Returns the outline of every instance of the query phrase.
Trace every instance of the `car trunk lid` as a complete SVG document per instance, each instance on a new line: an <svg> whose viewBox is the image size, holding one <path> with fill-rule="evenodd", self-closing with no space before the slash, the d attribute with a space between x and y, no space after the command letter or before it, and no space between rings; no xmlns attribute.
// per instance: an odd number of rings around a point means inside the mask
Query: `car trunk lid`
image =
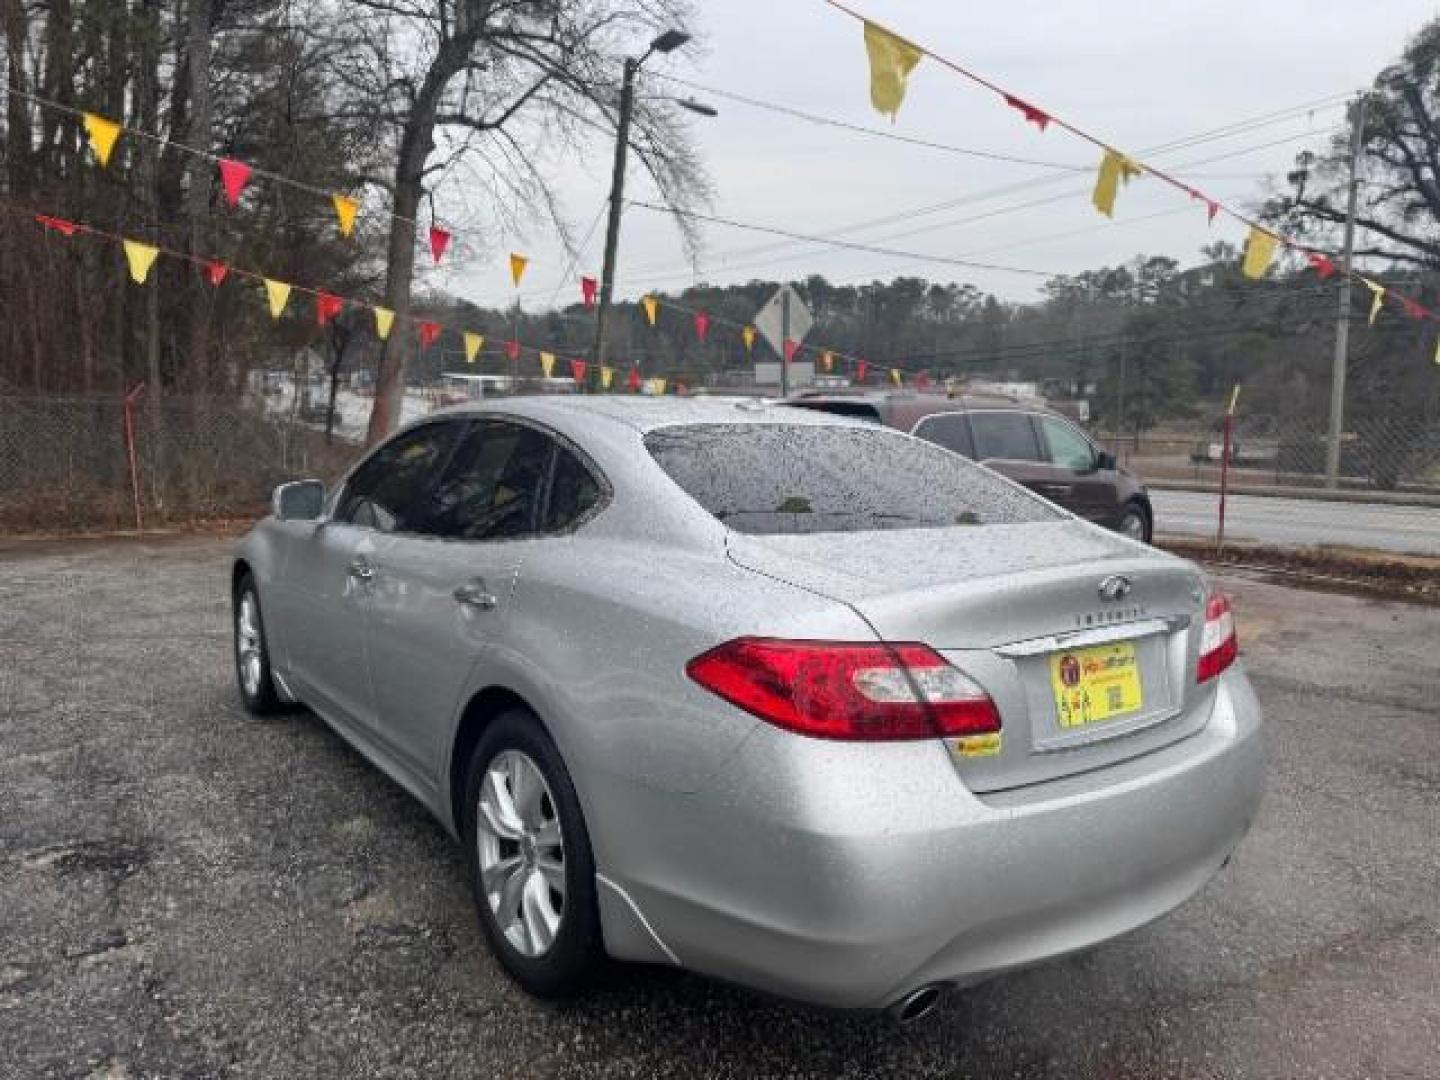
<svg viewBox="0 0 1440 1080"><path fill-rule="evenodd" d="M1186 562L1073 521L841 534L763 535L730 534L729 555L737 564L850 605L887 642L917 641L933 647L983 686L994 699L1003 719L1002 739L971 745L953 744L957 767L973 791L999 790L1098 767L1152 750L1190 733L1204 723L1193 676L1204 591L1197 572Z"/></svg>

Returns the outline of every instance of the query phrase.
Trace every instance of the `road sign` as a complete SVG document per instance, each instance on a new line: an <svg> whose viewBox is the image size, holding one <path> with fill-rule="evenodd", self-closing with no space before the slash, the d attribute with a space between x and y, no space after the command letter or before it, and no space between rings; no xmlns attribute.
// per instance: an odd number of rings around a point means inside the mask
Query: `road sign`
<svg viewBox="0 0 1440 1080"><path fill-rule="evenodd" d="M783 285L756 314L754 324L781 359L781 383L782 395L788 394L789 385L788 368L791 356L787 355L786 341L798 346L813 326L813 318L796 291L789 285Z"/></svg>
<svg viewBox="0 0 1440 1080"><path fill-rule="evenodd" d="M796 291L789 284L780 288L766 303L755 316L754 324L777 354L783 357L785 339L799 344L812 328L813 318ZM787 299L789 308L788 334L786 331L784 307Z"/></svg>

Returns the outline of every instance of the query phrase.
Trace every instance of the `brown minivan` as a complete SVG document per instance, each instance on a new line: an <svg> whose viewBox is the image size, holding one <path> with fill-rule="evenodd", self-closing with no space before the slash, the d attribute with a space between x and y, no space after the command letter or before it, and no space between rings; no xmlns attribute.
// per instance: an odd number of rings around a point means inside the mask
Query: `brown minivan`
<svg viewBox="0 0 1440 1080"><path fill-rule="evenodd" d="M1008 397L898 391L806 392L787 399L788 405L869 419L906 431L979 462L1020 483L1075 514L1147 543L1153 535L1153 512L1145 488L1133 474L1118 466L1113 456L1097 447L1073 421L1043 406Z"/></svg>

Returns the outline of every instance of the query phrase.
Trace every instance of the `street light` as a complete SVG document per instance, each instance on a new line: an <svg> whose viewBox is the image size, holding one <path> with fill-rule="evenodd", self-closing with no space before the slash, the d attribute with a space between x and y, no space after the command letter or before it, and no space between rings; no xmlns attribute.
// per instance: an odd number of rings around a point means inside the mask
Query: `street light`
<svg viewBox="0 0 1440 1080"><path fill-rule="evenodd" d="M629 138L634 102L634 82L641 66L653 53L669 54L690 40L689 34L676 28L659 33L642 56L626 58L624 65L605 245L592 362L598 370L605 362L605 332L608 313L612 299ZM692 100L671 99L681 106L700 115L716 116L715 108Z"/></svg>

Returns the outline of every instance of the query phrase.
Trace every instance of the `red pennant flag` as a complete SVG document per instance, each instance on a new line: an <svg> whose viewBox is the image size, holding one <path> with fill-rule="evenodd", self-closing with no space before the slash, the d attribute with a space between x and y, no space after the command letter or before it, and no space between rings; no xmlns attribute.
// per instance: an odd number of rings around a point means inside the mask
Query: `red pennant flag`
<svg viewBox="0 0 1440 1080"><path fill-rule="evenodd" d="M1306 254L1309 267L1315 270L1321 279L1327 279L1335 273L1335 265L1329 257L1321 253L1311 252Z"/></svg>
<svg viewBox="0 0 1440 1080"><path fill-rule="evenodd" d="M627 380L628 389L632 392L639 392L641 385L641 379L637 368L632 367Z"/></svg>
<svg viewBox="0 0 1440 1080"><path fill-rule="evenodd" d="M784 359L788 362L793 360L798 348L798 342L787 338L783 344Z"/></svg>
<svg viewBox="0 0 1440 1080"><path fill-rule="evenodd" d="M237 204L252 174L251 167L243 162L221 158L218 163L223 187L229 207L233 209Z"/></svg>
<svg viewBox="0 0 1440 1080"><path fill-rule="evenodd" d="M588 366L585 360L573 359L570 362L570 366L572 377L577 383L584 383Z"/></svg>
<svg viewBox="0 0 1440 1080"><path fill-rule="evenodd" d="M1425 308L1417 302L1410 298L1402 295L1400 298L1401 304L1405 314L1412 318L1419 319L1423 319L1427 313Z"/></svg>
<svg viewBox="0 0 1440 1080"><path fill-rule="evenodd" d="M512 339L505 342L505 351L509 360L514 361L518 360L521 346L518 340Z"/></svg>
<svg viewBox="0 0 1440 1080"><path fill-rule="evenodd" d="M1020 111L1027 122L1034 123L1043 133L1051 121L1051 117L1044 111L1012 95L1005 94L1004 98L1007 105Z"/></svg>
<svg viewBox="0 0 1440 1080"><path fill-rule="evenodd" d="M337 296L328 293L323 290L316 293L315 302L317 324L323 327L343 310L343 300ZM424 336L424 324L422 324L422 341ZM428 340L425 344L429 344Z"/></svg>
<svg viewBox="0 0 1440 1080"><path fill-rule="evenodd" d="M73 236L79 228L76 224L65 219L44 215L35 215L35 220L44 227L57 231L68 237Z"/></svg>
<svg viewBox="0 0 1440 1080"><path fill-rule="evenodd" d="M709 323L709 317L704 311L694 313L694 324L698 340L703 344L706 340Z"/></svg>
<svg viewBox="0 0 1440 1080"><path fill-rule="evenodd" d="M857 381L863 384L866 380L868 369L868 362L864 359L858 359L856 363L856 375Z"/></svg>
<svg viewBox="0 0 1440 1080"><path fill-rule="evenodd" d="M437 340L442 330L440 323L430 321L423 321L418 324L419 339L423 348L428 348Z"/></svg>
<svg viewBox="0 0 1440 1080"><path fill-rule="evenodd" d="M928 389L931 381L928 373L922 372L916 375L914 379L914 385L917 390L923 390Z"/></svg>
<svg viewBox="0 0 1440 1080"><path fill-rule="evenodd" d="M219 287L228 276L229 268L226 264L213 260L206 263L205 275L212 286Z"/></svg>
<svg viewBox="0 0 1440 1080"><path fill-rule="evenodd" d="M676 395L683 395L687 393L687 387L685 383L677 380L674 385L674 391Z"/></svg>
<svg viewBox="0 0 1440 1080"><path fill-rule="evenodd" d="M595 306L596 295L598 283L594 277L582 276L580 282L584 307L588 310Z"/></svg>
<svg viewBox="0 0 1440 1080"><path fill-rule="evenodd" d="M434 263L438 264L448 247L451 239L451 233L433 224L429 230L429 243Z"/></svg>

